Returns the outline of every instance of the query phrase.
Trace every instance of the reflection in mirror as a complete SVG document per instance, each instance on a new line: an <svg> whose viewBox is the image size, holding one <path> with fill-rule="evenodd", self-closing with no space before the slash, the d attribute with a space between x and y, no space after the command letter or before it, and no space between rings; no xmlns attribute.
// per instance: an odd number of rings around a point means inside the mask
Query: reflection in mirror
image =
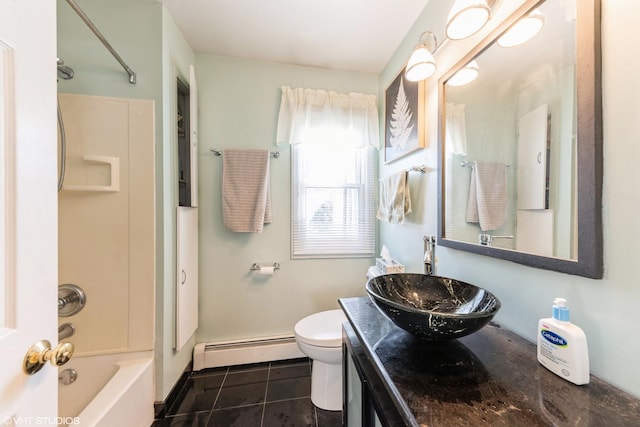
<svg viewBox="0 0 640 427"><path fill-rule="evenodd" d="M446 238L478 243L485 234L484 243L546 256L575 259L575 159L574 140L576 116L575 107L575 5L557 0L547 0L538 10L544 17L544 27L537 35L518 47L503 48L496 42L475 58L479 72L476 79L465 85L445 83L446 100L445 143L449 174L445 180L450 226L446 230Z"/></svg>
<svg viewBox="0 0 640 427"><path fill-rule="evenodd" d="M580 203L581 191L586 189L599 198L601 184L600 155L597 148L601 143L599 95L593 97L594 85L599 89L599 69L595 68L590 87L585 88L584 59L584 48L576 43L577 37L586 27L592 36L591 66L599 54L598 8L595 1L571 0L548 0L543 2L529 1L458 65L442 78L440 84L441 185L440 190L440 244L503 258L530 265L594 277L601 274L601 248L585 252L583 246L600 245L601 226L599 213ZM531 17L535 23L543 23L542 29L524 43L516 44L505 40L522 21L521 17ZM600 173L595 182L587 178L593 169ZM477 76L461 85L463 74ZM585 19L585 8L598 19ZM585 262L591 265L587 272L583 268ZM597 129L589 128L594 118ZM592 156L586 162L582 161L589 152ZM501 47L503 41L511 47Z"/></svg>

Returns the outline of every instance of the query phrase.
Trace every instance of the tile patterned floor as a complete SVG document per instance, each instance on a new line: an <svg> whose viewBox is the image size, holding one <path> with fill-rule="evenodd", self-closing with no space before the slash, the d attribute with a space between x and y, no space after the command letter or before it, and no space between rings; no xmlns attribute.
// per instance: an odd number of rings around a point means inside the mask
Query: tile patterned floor
<svg viewBox="0 0 640 427"><path fill-rule="evenodd" d="M342 415L340 411L326 411L316 408L310 401L311 379L311 361L307 359L291 360L222 368L214 368L192 373L172 407L168 410L166 419L154 421L152 427L299 427L342 427Z"/></svg>

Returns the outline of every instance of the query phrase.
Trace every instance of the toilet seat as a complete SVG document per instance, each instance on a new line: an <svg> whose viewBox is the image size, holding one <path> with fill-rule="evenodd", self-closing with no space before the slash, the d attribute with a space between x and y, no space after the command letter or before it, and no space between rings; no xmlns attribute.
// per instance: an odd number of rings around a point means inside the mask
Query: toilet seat
<svg viewBox="0 0 640 427"><path fill-rule="evenodd" d="M307 344L320 347L340 347L342 342L342 330L341 326L343 322L347 321L346 317L341 309L319 312L306 317L298 322L293 329L297 339Z"/></svg>

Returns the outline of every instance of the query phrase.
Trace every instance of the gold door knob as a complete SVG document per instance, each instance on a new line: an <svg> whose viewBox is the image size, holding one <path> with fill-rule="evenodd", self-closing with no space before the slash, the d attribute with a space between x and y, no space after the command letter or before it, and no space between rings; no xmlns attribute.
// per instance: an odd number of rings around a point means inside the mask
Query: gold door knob
<svg viewBox="0 0 640 427"><path fill-rule="evenodd" d="M42 340L35 343L28 351L24 359L23 369L29 376L37 373L49 360L53 366L61 366L68 362L73 354L74 348L73 344L68 342L61 342L52 350L50 341Z"/></svg>

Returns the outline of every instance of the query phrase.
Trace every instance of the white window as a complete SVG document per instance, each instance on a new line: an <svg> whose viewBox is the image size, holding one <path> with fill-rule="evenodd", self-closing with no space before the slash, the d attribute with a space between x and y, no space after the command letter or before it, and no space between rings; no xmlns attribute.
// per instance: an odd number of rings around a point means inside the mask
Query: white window
<svg viewBox="0 0 640 427"><path fill-rule="evenodd" d="M375 247L374 176L374 149L369 147L343 147L330 150L316 144L300 144L292 147L292 257L339 257L374 256Z"/></svg>
<svg viewBox="0 0 640 427"><path fill-rule="evenodd" d="M375 106L375 95L341 94L303 89L283 88L283 98L280 111L278 134L278 141L292 143L292 258L374 257L375 249L374 168L377 140L377 110Z"/></svg>

